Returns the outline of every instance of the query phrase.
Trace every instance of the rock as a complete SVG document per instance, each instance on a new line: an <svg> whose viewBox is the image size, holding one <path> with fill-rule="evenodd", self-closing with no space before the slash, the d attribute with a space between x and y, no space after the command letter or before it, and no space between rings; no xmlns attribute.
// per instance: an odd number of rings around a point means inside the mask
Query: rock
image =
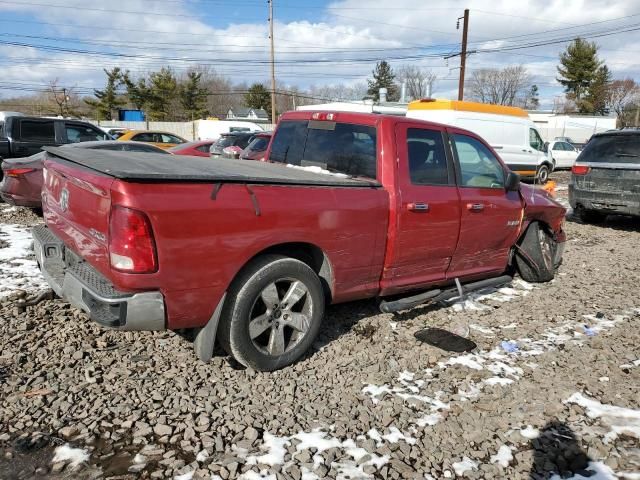
<svg viewBox="0 0 640 480"><path fill-rule="evenodd" d="M159 425L154 426L153 431L156 435L161 436L168 436L172 434L173 430L170 426L161 424L157 424Z"/></svg>

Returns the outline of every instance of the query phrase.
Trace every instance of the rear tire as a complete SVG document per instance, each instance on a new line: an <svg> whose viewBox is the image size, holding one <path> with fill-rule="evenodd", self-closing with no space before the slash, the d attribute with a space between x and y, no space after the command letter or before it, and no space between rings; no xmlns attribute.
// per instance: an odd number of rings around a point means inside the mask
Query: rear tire
<svg viewBox="0 0 640 480"><path fill-rule="evenodd" d="M280 255L264 255L250 262L234 281L229 291L220 323L219 340L225 350L243 365L259 371L271 371L282 368L295 362L308 350L318 333L324 314L325 299L322 285L318 276L308 265L298 260Z"/></svg>
<svg viewBox="0 0 640 480"><path fill-rule="evenodd" d="M539 223L535 222L530 224L520 243L515 256L516 264L520 275L525 281L535 283L551 281L555 275L555 270L554 259L557 248L557 244L545 229Z"/></svg>
<svg viewBox="0 0 640 480"><path fill-rule="evenodd" d="M582 208L577 209L577 214L580 220L585 223L592 223L596 224L599 223L603 223L606 219L607 215L603 213L596 211Z"/></svg>
<svg viewBox="0 0 640 480"><path fill-rule="evenodd" d="M549 179L549 176L551 172L550 170L550 166L548 164L544 164L539 167L537 172L536 177L539 183L543 185L546 184Z"/></svg>

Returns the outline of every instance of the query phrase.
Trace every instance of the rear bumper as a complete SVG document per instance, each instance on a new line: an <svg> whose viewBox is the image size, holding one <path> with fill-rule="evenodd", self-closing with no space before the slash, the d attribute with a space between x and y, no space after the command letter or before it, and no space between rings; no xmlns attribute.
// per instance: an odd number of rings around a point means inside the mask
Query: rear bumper
<svg viewBox="0 0 640 480"><path fill-rule="evenodd" d="M42 208L42 203L39 198L35 199L28 196L20 195L0 190L0 197L7 203L18 206L33 208ZM2 183L0 183L0 189L2 188Z"/></svg>
<svg viewBox="0 0 640 480"><path fill-rule="evenodd" d="M123 330L164 330L166 324L164 299L162 293L155 291L136 293L118 291L109 281L90 265L65 247L64 243L45 226L38 226L33 229L34 247L35 256L45 279L57 295L89 314L90 318L103 326Z"/></svg>
<svg viewBox="0 0 640 480"><path fill-rule="evenodd" d="M569 203L573 209L582 208L589 210L598 211L603 213L640 216L640 194L591 191L583 190L576 188L574 184L569 184Z"/></svg>

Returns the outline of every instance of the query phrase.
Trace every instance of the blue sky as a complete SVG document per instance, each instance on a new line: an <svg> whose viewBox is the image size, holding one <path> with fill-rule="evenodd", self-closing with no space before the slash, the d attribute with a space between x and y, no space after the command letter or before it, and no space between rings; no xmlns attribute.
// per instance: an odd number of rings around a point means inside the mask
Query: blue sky
<svg viewBox="0 0 640 480"><path fill-rule="evenodd" d="M524 65L541 92L543 106L550 107L563 93L555 79L558 54L574 36L583 35L601 45L600 56L608 65L616 78L640 78L640 63L635 60L640 52L640 5L634 0L603 3L590 0L542 1L434 0L430 2L407 0L362 2L357 0L321 1L275 0L277 77L280 84L305 88L311 85L356 84L366 80L377 60L388 59L395 68L408 64L431 70L438 76L433 93L440 97L452 97L456 95L459 59L444 60L444 56L457 51L462 32L456 29L456 21L466 7L470 9L470 49L479 51L468 58L469 73L478 68ZM85 94L104 83L102 68L118 66L140 75L170 64L179 74L196 64L205 65L235 82L266 81L269 77L267 26L268 8L265 0L179 0L87 2L79 0L0 0L0 64L3 68L0 96L7 97L36 90L57 77L58 83Z"/></svg>

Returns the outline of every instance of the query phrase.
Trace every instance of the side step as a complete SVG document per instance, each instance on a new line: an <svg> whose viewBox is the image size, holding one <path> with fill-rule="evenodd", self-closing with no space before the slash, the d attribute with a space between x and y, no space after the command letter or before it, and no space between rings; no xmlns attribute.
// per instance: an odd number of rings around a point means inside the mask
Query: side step
<svg viewBox="0 0 640 480"><path fill-rule="evenodd" d="M437 289L432 290L416 295L399 299L394 301L382 301L379 307L382 313L391 313L403 310L407 310L428 302L433 303L448 300L457 296L461 296L470 292L486 288L502 286L511 282L514 278L506 274L502 276L478 281L445 290Z"/></svg>

